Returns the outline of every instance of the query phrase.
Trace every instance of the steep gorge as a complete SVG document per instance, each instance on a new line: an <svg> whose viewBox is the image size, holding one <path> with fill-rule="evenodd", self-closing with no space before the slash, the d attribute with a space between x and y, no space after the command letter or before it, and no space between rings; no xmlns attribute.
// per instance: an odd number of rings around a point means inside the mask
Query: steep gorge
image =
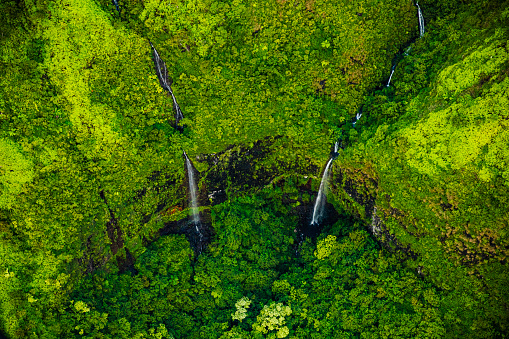
<svg viewBox="0 0 509 339"><path fill-rule="evenodd" d="M420 1L427 29L423 31L413 1L273 1L133 1L117 2L84 0L51 4L44 0L3 3L0 103L0 327L10 338L43 337L272 338L388 337L479 338L503 337L507 332L508 299L508 188L509 111L508 2ZM311 220L323 170L331 161L325 220L313 227ZM195 177L200 224L198 237L190 218L189 171L181 154L185 148ZM152 42L166 63L171 79L171 101L154 72ZM342 146L330 162L330 145L340 138ZM268 310L281 313L272 327Z"/></svg>

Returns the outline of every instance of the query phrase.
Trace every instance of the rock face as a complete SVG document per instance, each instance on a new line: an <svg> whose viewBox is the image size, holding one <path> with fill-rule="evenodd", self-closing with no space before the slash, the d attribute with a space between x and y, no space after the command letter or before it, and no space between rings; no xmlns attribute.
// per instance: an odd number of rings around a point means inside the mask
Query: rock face
<svg viewBox="0 0 509 339"><path fill-rule="evenodd" d="M445 183L434 185L421 178L413 181L400 172L397 176L390 172L376 171L369 163L351 165L344 159L340 159L332 172L331 187L336 200L347 212L361 221L378 242L391 251L397 252L398 256L419 276L425 277L442 289L447 290L461 290L473 300L482 294L488 296L492 300L502 300L502 296L507 287L507 252L509 248L500 237L495 235L497 228L507 224L507 219L496 221L492 216L493 211L502 206L500 202L501 196L493 193L497 186L477 184L476 191L467 191L463 187L474 180L465 180L462 185L453 186L456 179L451 175L449 186L455 188L444 189ZM502 302L492 308L504 315L509 307ZM485 205L480 205L471 195L484 198ZM493 314L482 317L497 318ZM428 189L423 190L424 184L429 184ZM488 210L482 219L483 209Z"/></svg>
<svg viewBox="0 0 509 339"><path fill-rule="evenodd" d="M201 221L198 226L201 233L201 237L195 230L196 225L187 218L182 219L165 223L163 228L160 229L157 236L162 236L172 234L184 234L195 252L195 258L202 252L211 241L212 238L215 233L210 221L210 214L206 213L200 212L200 219ZM150 242L157 240L155 236ZM147 241L146 245L148 245Z"/></svg>
<svg viewBox="0 0 509 339"><path fill-rule="evenodd" d="M378 237L382 231L382 228L383 224L380 218L377 214L377 210L376 205L373 209L371 225L371 232L374 236L378 238Z"/></svg>
<svg viewBox="0 0 509 339"><path fill-rule="evenodd" d="M105 195L104 190L100 190L100 197L108 207L110 218L106 225L107 234L111 242L110 248L112 255L116 257L117 264L121 273L127 270L134 271L134 265L135 259L130 252L128 248L124 248L124 241L123 237L122 230L119 226L117 219L113 211L109 206ZM116 255L120 250L124 250L125 255Z"/></svg>
<svg viewBox="0 0 509 339"><path fill-rule="evenodd" d="M198 162L205 162L209 165L209 169L203 174L207 183L207 195L210 199L211 205L216 205L226 201L228 194L233 195L240 191L245 191L255 187L262 187L270 183L280 172L276 166L269 167L257 165L270 155L270 148L275 141L282 136L272 138L271 137L255 142L252 147L231 145L225 151L214 154L203 154L198 157Z"/></svg>
<svg viewBox="0 0 509 339"><path fill-rule="evenodd" d="M143 245L146 246L161 236L171 234L184 234L197 254L201 252L211 241L214 234L211 222L210 207L225 202L228 198L244 192L255 192L268 185L282 186L286 182L277 178L286 173L297 173L296 175L305 176L318 171L317 167L305 162L306 165L271 161L271 147L281 136L265 138L254 143L251 147L230 145L225 151L214 154L201 154L190 158L191 162L207 164L209 169L200 172L193 166L193 172L196 178L197 188L197 199L200 210L199 216L200 222L199 227L202 237L196 235L195 227L186 214L179 213L189 208L187 171L180 186L177 182L166 179L162 172L153 173L148 182L163 182L151 188L147 187L139 191L133 200L132 205L141 204L153 194L159 201L153 204L152 211L143 215L140 223L151 230L150 235L143 237ZM308 237L316 237L322 227L309 227L313 209L313 200L305 201L301 198L304 192L309 196L316 196L317 192L311 190L312 179L308 179L306 183L298 187L300 198L293 196L284 195L284 203L295 204L291 213L299 217L299 224L295 226L298 233ZM322 224L333 223L337 218L337 214L332 205L327 203L326 208L327 217ZM172 200L174 205L169 206L169 200L163 197L171 190L175 191L177 198Z"/></svg>
<svg viewBox="0 0 509 339"><path fill-rule="evenodd" d="M414 258L418 255L408 246L403 245L390 231L384 222L388 216L386 210L377 205L378 189L378 181L371 167L366 167L365 171L354 170L354 171L343 168L336 168L332 175L331 182L331 187L334 194L340 196L344 208L352 215L363 221L366 228L383 246L392 251L399 250ZM403 213L392 207L391 214L401 215ZM390 196L385 194L386 199L390 200Z"/></svg>
<svg viewBox="0 0 509 339"><path fill-rule="evenodd" d="M330 182L332 192L337 195L345 197L342 200L345 208L355 216L362 219L369 220L374 211L375 205L376 195L378 184L374 177L360 171L354 172L335 166L331 174Z"/></svg>

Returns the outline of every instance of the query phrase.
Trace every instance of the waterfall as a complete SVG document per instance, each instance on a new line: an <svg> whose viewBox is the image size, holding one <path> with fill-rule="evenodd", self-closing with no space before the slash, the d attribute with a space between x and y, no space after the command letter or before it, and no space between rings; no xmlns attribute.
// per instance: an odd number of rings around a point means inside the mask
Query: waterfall
<svg viewBox="0 0 509 339"><path fill-rule="evenodd" d="M359 120L362 115L361 111L360 113L359 111L356 115L355 119L356 117L356 119L353 123L353 127L355 127L356 122Z"/></svg>
<svg viewBox="0 0 509 339"><path fill-rule="evenodd" d="M172 97L173 105L176 112L175 117L177 125L184 117L179 105L178 104L171 88L172 83L171 78L168 78L167 68L164 62L160 57L157 51L151 42L149 42L153 50L153 58L157 75L160 82L161 87L165 90L169 92Z"/></svg>
<svg viewBox="0 0 509 339"><path fill-rule="evenodd" d="M176 115L175 116L176 120L176 124L178 124L178 122L184 118L182 112L180 108L172 91L170 86L168 86L170 94L171 94L173 102L174 107L176 111Z"/></svg>
<svg viewBox="0 0 509 339"><path fill-rule="evenodd" d="M335 142L333 152L331 155L331 158L334 159L336 159L339 154L338 152L340 147L341 147L341 139L339 139Z"/></svg>
<svg viewBox="0 0 509 339"><path fill-rule="evenodd" d="M119 15L121 14L120 11L119 5L117 0L112 0L112 1L115 6L117 11L118 11Z"/></svg>
<svg viewBox="0 0 509 339"><path fill-rule="evenodd" d="M185 151L184 150L184 154L186 161L186 166L188 174L189 187L190 193L190 202L191 208L192 220L199 235L202 240L202 235L200 231L198 226L200 222L199 215L199 211L197 201L197 189L195 180L194 175L194 171L191 163Z"/></svg>
<svg viewBox="0 0 509 339"><path fill-rule="evenodd" d="M157 51L151 42L149 41L153 51L153 58L157 75L160 82L161 87L165 90L171 92L171 90L168 83L169 82L168 77L167 70L166 66L164 62L160 57Z"/></svg>
<svg viewBox="0 0 509 339"><path fill-rule="evenodd" d="M394 72L395 70L396 65L395 63L392 67L390 76L387 84L386 87L389 87L390 85L391 80Z"/></svg>
<svg viewBox="0 0 509 339"><path fill-rule="evenodd" d="M372 217L372 221L371 226L372 234L376 236L378 236L381 231L382 231L381 224L382 224L380 218L377 214L377 209L375 205L373 210Z"/></svg>
<svg viewBox="0 0 509 339"><path fill-rule="evenodd" d="M422 37L425 32L424 20L421 9L417 1L416 5L418 9L418 15L419 25L419 29L420 37Z"/></svg>
<svg viewBox="0 0 509 339"><path fill-rule="evenodd" d="M321 182L317 198L314 207L311 225L315 224L316 225L318 224L323 215L326 199L327 184L329 171L331 165L334 158L331 157L326 166Z"/></svg>

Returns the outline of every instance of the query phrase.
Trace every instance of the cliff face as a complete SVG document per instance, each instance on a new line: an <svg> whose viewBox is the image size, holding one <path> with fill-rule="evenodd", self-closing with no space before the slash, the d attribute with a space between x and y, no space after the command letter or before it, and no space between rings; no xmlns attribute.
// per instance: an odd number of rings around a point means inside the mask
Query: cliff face
<svg viewBox="0 0 509 339"><path fill-rule="evenodd" d="M500 326L507 321L508 302L504 297L508 292L507 258L509 251L508 222L509 177L507 173L509 128L509 59L506 29L500 26L502 22L507 22L507 9L499 8L500 15L488 15L482 25L472 26L472 14L478 18L483 17L482 10L476 13L456 13L455 21L435 20L424 37L415 43L410 54L402 59L395 72L392 88L373 93L362 111L367 121L360 120L350 135L350 144L341 154L334 167L333 191L339 205L363 221L366 228L387 247L407 253L407 264L450 293L462 294L484 311L472 315L481 327L485 317L496 319ZM435 46L431 45L437 27L449 27L450 35ZM419 76L428 77L429 83L420 92L416 92ZM413 73L422 68L421 75Z"/></svg>
<svg viewBox="0 0 509 339"><path fill-rule="evenodd" d="M276 336L261 325L270 320L263 311L279 303L292 304L293 315L277 328L277 336L329 338L341 331L352 337L367 335L414 337L431 333L430 337L491 337L507 332L508 259L509 112L508 1L420 1L427 32L420 37L416 4L412 0L259 1L255 0L125 1L118 2L81 0L57 2L37 0L1 2L0 39L0 329L14 338L39 337L172 337L206 338ZM343 147L330 169L327 216L319 227L309 225L323 169L330 158L330 145L341 137ZM181 157L186 150L196 182L196 196L201 224L198 229L189 223L189 171ZM155 73L149 39L166 65L174 96L166 96ZM244 296L254 300L247 321L240 322L230 316ZM177 99L184 116L177 130L173 125Z"/></svg>

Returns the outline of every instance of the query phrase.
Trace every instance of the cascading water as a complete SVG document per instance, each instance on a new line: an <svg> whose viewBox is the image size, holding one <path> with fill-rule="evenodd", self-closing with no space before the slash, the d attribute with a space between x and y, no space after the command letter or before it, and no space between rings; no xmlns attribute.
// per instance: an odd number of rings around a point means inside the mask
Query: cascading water
<svg viewBox="0 0 509 339"><path fill-rule="evenodd" d="M340 138L335 142L334 147L333 153L331 154L331 158L334 159L336 159L338 157L339 153L338 153L340 148L343 148L342 143L342 139Z"/></svg>
<svg viewBox="0 0 509 339"><path fill-rule="evenodd" d="M160 57L157 51L151 42L149 41L153 51L153 58L157 75L160 82L161 87L165 90L167 90L171 92L171 90L168 83L169 82L168 77L167 70L166 66L164 62Z"/></svg>
<svg viewBox="0 0 509 339"><path fill-rule="evenodd" d="M331 164L334 159L335 158L331 157L326 166L321 182L317 198L314 207L311 225L318 225L323 216L326 199L327 186L329 171Z"/></svg>
<svg viewBox="0 0 509 339"><path fill-rule="evenodd" d="M421 37L425 34L424 20L421 9L418 3L419 2L416 2L416 6L418 10L418 14L419 32L420 37ZM394 71L395 71L396 63L394 63L391 70L390 76L387 83L386 87L389 87ZM410 45L403 54L403 56L407 56L411 49Z"/></svg>
<svg viewBox="0 0 509 339"><path fill-rule="evenodd" d="M181 120L184 118L182 112L180 108L172 91L170 86L168 86L170 94L171 94L175 110L176 110L176 114L175 116L176 120L176 124L178 124L180 120Z"/></svg>
<svg viewBox="0 0 509 339"><path fill-rule="evenodd" d="M424 20L421 9L418 3L419 2L416 2L416 6L418 10L418 15L419 33L420 38L424 35L425 31ZM390 76L388 81L386 87L389 87L394 71L395 71L396 63L394 63L392 67ZM409 46L405 51L402 56L408 56L408 55L411 50L411 46Z"/></svg>
<svg viewBox="0 0 509 339"><path fill-rule="evenodd" d="M418 9L418 13L419 29L420 37L422 37L425 32L424 19L420 7L417 1L416 5Z"/></svg>
<svg viewBox="0 0 509 339"><path fill-rule="evenodd" d="M390 85L391 80L394 72L395 70L396 65L395 63L392 67L390 76L387 84L386 87L389 87Z"/></svg>
<svg viewBox="0 0 509 339"><path fill-rule="evenodd" d="M353 127L355 127L356 122L359 120L362 115L361 111L360 113L359 111L356 115L356 119L353 123Z"/></svg>
<svg viewBox="0 0 509 339"><path fill-rule="evenodd" d="M192 165L185 151L184 150L184 154L186 161L186 166L188 174L188 178L190 194L190 199L192 222L193 222L201 240L203 236L199 228L200 221L199 216L199 211L197 201L197 189Z"/></svg>
<svg viewBox="0 0 509 339"><path fill-rule="evenodd" d="M118 2L117 0L112 0L112 1L115 6L117 11L118 11L119 15L121 14L121 13Z"/></svg>
<svg viewBox="0 0 509 339"><path fill-rule="evenodd" d="M173 104L176 114L175 113L176 124L178 124L184 117L179 105L178 104L171 88L171 79L168 78L167 70L166 66L164 62L160 57L157 51L151 42L149 42L153 50L153 56L156 72L160 82L161 87L168 92L172 96Z"/></svg>

